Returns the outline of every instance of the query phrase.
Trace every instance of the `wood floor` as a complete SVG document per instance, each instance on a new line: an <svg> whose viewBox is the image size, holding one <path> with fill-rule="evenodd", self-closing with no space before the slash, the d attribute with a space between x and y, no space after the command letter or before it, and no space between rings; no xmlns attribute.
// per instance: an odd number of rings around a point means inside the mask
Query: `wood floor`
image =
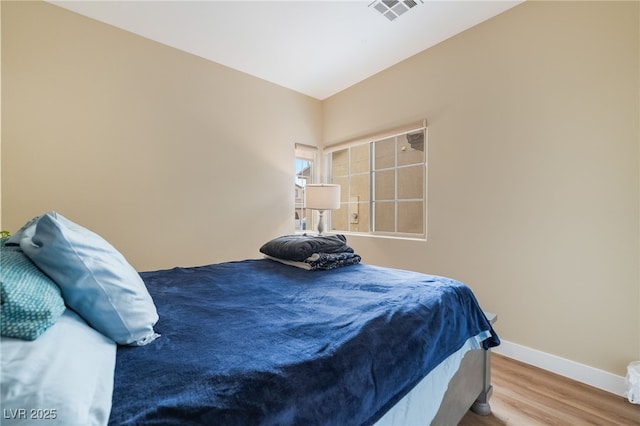
<svg viewBox="0 0 640 426"><path fill-rule="evenodd" d="M480 416L471 412L467 413L461 422L461 426L503 425L524 426L547 425L566 425L571 426L594 425L606 425L625 426L640 425L640 405L630 403L624 398L551 373L494 353L492 357L492 381L494 388L491 400L492 413L488 416Z"/></svg>

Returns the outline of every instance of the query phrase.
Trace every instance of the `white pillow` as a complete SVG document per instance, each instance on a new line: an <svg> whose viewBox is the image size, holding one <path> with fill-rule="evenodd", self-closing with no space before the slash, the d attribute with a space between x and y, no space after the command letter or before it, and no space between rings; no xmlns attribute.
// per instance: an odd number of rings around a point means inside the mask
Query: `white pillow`
<svg viewBox="0 0 640 426"><path fill-rule="evenodd" d="M158 337L153 328L158 319L156 308L140 276L119 252L100 236L76 224L55 212L49 212L39 218L22 232L20 247L31 260L60 286L65 303L79 314L94 328L118 343L123 344L143 345L149 343Z"/></svg>

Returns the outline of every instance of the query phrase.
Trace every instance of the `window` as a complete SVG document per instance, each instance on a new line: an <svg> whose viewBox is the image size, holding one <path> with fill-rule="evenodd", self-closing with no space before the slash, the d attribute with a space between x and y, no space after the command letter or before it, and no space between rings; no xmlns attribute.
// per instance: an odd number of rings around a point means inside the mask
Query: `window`
<svg viewBox="0 0 640 426"><path fill-rule="evenodd" d="M337 231L417 238L424 238L426 234L426 127L423 122L418 125L367 139L327 149L325 158L329 182L341 185L341 208L331 212L331 229Z"/></svg>
<svg viewBox="0 0 640 426"><path fill-rule="evenodd" d="M312 229L312 218L311 211L307 211L304 204L305 200L305 188L307 184L314 183L315 169L314 165L317 153L317 149L315 147L298 144L296 144L295 151L295 173L294 188L295 204L294 211L295 231L303 231L307 229Z"/></svg>

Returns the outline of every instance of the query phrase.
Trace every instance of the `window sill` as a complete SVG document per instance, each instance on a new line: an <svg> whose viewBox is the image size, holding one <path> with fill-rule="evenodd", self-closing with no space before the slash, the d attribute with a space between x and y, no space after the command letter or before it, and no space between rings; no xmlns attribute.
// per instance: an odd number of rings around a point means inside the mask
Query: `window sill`
<svg viewBox="0 0 640 426"><path fill-rule="evenodd" d="M404 241L427 242L427 236L410 236L378 234L364 233L344 231L339 231L330 231L325 233L334 234L341 234L356 237L371 238L380 239L399 240Z"/></svg>

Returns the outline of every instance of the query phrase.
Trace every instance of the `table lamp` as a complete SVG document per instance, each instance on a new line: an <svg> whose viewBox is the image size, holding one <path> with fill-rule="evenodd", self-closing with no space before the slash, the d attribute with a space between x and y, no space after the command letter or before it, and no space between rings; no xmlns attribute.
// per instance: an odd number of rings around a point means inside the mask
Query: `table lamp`
<svg viewBox="0 0 640 426"><path fill-rule="evenodd" d="M340 186L336 184L307 184L305 187L305 192L306 208L319 211L318 233L321 235L324 229L323 218L323 214L325 210L330 210L340 208Z"/></svg>

